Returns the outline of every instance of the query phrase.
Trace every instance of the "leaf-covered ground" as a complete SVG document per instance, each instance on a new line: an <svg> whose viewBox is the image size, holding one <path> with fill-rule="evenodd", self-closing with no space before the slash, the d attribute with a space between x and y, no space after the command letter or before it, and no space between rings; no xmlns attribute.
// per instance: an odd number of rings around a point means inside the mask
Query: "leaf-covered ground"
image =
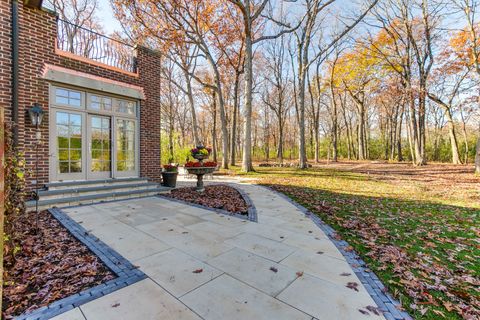
<svg viewBox="0 0 480 320"><path fill-rule="evenodd" d="M166 194L166 196L212 208L225 210L229 212L244 215L248 215L248 207L245 201L239 192L235 188L225 185L214 185L210 186L206 186L204 192L200 193L196 191L194 187L188 187L173 189L170 194Z"/></svg>
<svg viewBox="0 0 480 320"><path fill-rule="evenodd" d="M257 173L250 175L260 183L282 192L311 210L336 229L339 235L350 243L389 288L391 292L416 319L480 319L480 178L474 176L470 167L442 165L431 165L421 168L414 168L406 164L396 164L346 162L333 165L325 164L306 170L287 168L257 168Z"/></svg>
<svg viewBox="0 0 480 320"><path fill-rule="evenodd" d="M15 316L28 312L102 283L115 278L114 274L85 246L70 234L48 211L39 213L39 232L35 232L36 220L35 213L28 213L21 217L15 225L15 229L18 233L18 238L21 239L20 250L16 255L14 262L8 259L4 261L5 279L3 298L3 319L11 319Z"/></svg>

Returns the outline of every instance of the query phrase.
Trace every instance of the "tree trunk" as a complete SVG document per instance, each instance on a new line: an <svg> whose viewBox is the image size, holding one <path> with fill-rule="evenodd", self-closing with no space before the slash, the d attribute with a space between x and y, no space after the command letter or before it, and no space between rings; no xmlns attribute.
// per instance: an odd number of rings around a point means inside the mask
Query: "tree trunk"
<svg viewBox="0 0 480 320"><path fill-rule="evenodd" d="M400 118L398 120L397 140L397 159L400 163L401 162L403 161L402 146L402 136L401 131L402 133L403 114L403 106L400 114Z"/></svg>
<svg viewBox="0 0 480 320"><path fill-rule="evenodd" d="M429 93L428 96L431 100L438 104L443 110L447 119L448 128L450 141L451 145L452 161L453 164L461 164L460 156L458 148L458 143L456 135L456 130L455 125L451 111L452 108L451 103L446 103L436 96Z"/></svg>
<svg viewBox="0 0 480 320"><path fill-rule="evenodd" d="M169 150L169 162L173 162L174 160L174 140L173 142L174 131L171 119L170 118L169 125L169 131L168 140L169 146L168 144Z"/></svg>
<svg viewBox="0 0 480 320"><path fill-rule="evenodd" d="M242 165L242 172L249 172L254 171L252 163L252 107L253 75L253 52L252 33L251 35L252 28L252 24L249 1L247 1L247 5L245 7L244 19L245 29L245 87L244 116L245 120L244 129L244 147Z"/></svg>
<svg viewBox="0 0 480 320"><path fill-rule="evenodd" d="M352 142L350 128L349 124L347 120L346 114L346 110L344 108L342 114L343 114L343 118L345 125L346 132L347 138L347 159L350 160L352 159L352 153L351 146Z"/></svg>
<svg viewBox="0 0 480 320"><path fill-rule="evenodd" d="M467 133L465 121L463 121L462 132L463 130L463 137L465 145L465 150L464 148L465 153L464 158L464 164L468 164L469 160L469 146Z"/></svg>
<svg viewBox="0 0 480 320"><path fill-rule="evenodd" d="M213 120L212 133L212 141L213 157L213 161L217 163L217 135L216 131L217 123L217 116L216 93L217 92L213 91L212 96L212 116Z"/></svg>
<svg viewBox="0 0 480 320"><path fill-rule="evenodd" d="M461 162L458 148L458 144L455 129L455 125L449 107L446 111L445 109L446 112L448 127L449 134L451 146L452 156L452 163L455 164L461 164Z"/></svg>
<svg viewBox="0 0 480 320"><path fill-rule="evenodd" d="M284 156L284 125L282 116L281 115L278 117L279 127L279 136L278 140L277 157L279 163L283 164Z"/></svg>
<svg viewBox="0 0 480 320"><path fill-rule="evenodd" d="M239 80L240 74L237 72L235 76L234 89L234 98L233 113L232 120L231 133L230 156L230 164L233 166L237 165L236 164L236 143L237 145L236 137L237 121L237 117L239 102L239 97L238 93L239 89Z"/></svg>
<svg viewBox="0 0 480 320"><path fill-rule="evenodd" d="M305 80L306 74L304 70L300 70L299 75L298 101L298 113L299 139L299 168L303 169L307 168L306 144L305 133Z"/></svg>
<svg viewBox="0 0 480 320"><path fill-rule="evenodd" d="M222 162L222 168L228 169L228 132L226 115L225 110L225 104L223 98L222 85L221 80L220 73L216 64L213 58L209 52L206 49L204 52L209 63L212 68L214 73L215 87L217 97L218 107L220 112L220 116L222 135L222 155L223 153Z"/></svg>
<svg viewBox="0 0 480 320"><path fill-rule="evenodd" d="M423 157L421 142L421 137L419 136L420 132L420 128L419 123L416 119L415 108L413 99L413 93L410 102L410 127L409 125L410 131L410 137L413 151L412 158L413 165L420 166L425 164L425 160Z"/></svg>
<svg viewBox="0 0 480 320"><path fill-rule="evenodd" d="M334 162L338 162L338 141L337 124L337 120L335 115L332 135L332 161Z"/></svg>
<svg viewBox="0 0 480 320"><path fill-rule="evenodd" d="M220 78L218 74L217 82L217 86L219 93L217 92L220 111L220 115L222 134L222 155L223 153L222 162L222 166L224 169L228 169L228 134L227 123L224 105L223 96L221 92L222 88L221 90Z"/></svg>
<svg viewBox="0 0 480 320"><path fill-rule="evenodd" d="M198 132L198 126L196 116L195 106L193 96L191 82L191 78L184 66L183 71L186 83L187 91L187 95L189 103L191 116L192 124L192 130L194 142L195 146L199 145L200 143Z"/></svg>
<svg viewBox="0 0 480 320"><path fill-rule="evenodd" d="M363 103L359 103L358 106L359 110L359 114L358 135L358 160L365 160L366 158L365 142L365 115Z"/></svg>
<svg viewBox="0 0 480 320"><path fill-rule="evenodd" d="M338 136L338 126L337 105L333 85L333 81L330 81L330 87L332 99L332 108L333 106L332 115L332 137L333 157L332 161L337 163L338 159L338 144L337 140Z"/></svg>
<svg viewBox="0 0 480 320"><path fill-rule="evenodd" d="M476 174L480 174L480 135L477 140L476 147L475 165L475 172Z"/></svg>

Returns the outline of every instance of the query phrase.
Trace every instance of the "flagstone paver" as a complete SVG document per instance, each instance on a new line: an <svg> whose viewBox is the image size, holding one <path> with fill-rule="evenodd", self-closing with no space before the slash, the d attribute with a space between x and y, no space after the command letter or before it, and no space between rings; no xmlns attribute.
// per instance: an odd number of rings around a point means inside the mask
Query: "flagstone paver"
<svg viewBox="0 0 480 320"><path fill-rule="evenodd" d="M74 309L69 311L53 318L51 319L54 320L85 320L85 318L78 307Z"/></svg>
<svg viewBox="0 0 480 320"><path fill-rule="evenodd" d="M222 274L223 272L177 249L173 248L172 249L150 256L140 260L136 261L136 265L138 265L142 271L148 274L150 278L160 285L175 297L179 297L187 293Z"/></svg>
<svg viewBox="0 0 480 320"><path fill-rule="evenodd" d="M163 319L167 320L188 319L277 319L376 319L370 311L368 316L360 312L369 306L377 306L342 255L323 232L295 206L279 195L265 188L248 184L237 184L252 200L257 210L258 223L216 213L163 198L153 197L64 209L69 216L128 259L147 275L146 279L81 306L62 315L56 320L135 319ZM358 291L345 287L349 281L358 283Z"/></svg>
<svg viewBox="0 0 480 320"><path fill-rule="evenodd" d="M208 261L208 263L223 271L236 279L246 283L253 287L274 297L287 287L297 278L295 270L269 260L238 248L236 248Z"/></svg>
<svg viewBox="0 0 480 320"><path fill-rule="evenodd" d="M111 319L134 320L138 319L149 320L167 319L190 320L201 319L187 307L178 300L171 296L162 288L151 280L146 279L93 301L80 307L85 317L89 320L102 320Z"/></svg>
<svg viewBox="0 0 480 320"><path fill-rule="evenodd" d="M294 252L297 248L286 245L278 241L271 240L267 238L253 234L244 233L234 238L225 241L230 244L238 247L255 254L271 260L277 262L279 262L287 257Z"/></svg>
<svg viewBox="0 0 480 320"><path fill-rule="evenodd" d="M266 320L310 320L312 317L298 310L235 279L227 275L222 276L197 289L181 298L182 302L189 306L203 318L211 320L241 320L245 319Z"/></svg>
<svg viewBox="0 0 480 320"><path fill-rule="evenodd" d="M278 297L278 299L307 313L315 316L315 318L320 320L343 319L360 319L359 313L359 309L365 310L369 306L376 306L371 300L370 296L360 293L352 294L352 290L345 287L340 287L327 281L305 274L283 291ZM374 319L379 319L383 318L370 313L369 318Z"/></svg>

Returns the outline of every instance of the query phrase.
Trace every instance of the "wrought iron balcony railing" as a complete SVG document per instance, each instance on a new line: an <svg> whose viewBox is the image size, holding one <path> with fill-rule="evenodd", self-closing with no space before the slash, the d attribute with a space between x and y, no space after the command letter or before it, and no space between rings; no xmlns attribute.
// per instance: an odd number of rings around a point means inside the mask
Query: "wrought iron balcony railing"
<svg viewBox="0 0 480 320"><path fill-rule="evenodd" d="M136 72L136 57L132 46L115 39L106 36L93 31L73 24L62 19L58 19L57 44L57 48L62 51L67 52L82 57L110 66L130 72Z"/></svg>

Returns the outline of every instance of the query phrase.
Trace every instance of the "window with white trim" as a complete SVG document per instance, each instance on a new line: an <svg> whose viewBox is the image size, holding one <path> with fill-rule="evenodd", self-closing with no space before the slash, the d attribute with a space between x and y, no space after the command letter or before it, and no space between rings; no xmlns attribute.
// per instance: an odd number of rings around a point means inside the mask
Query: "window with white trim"
<svg viewBox="0 0 480 320"><path fill-rule="evenodd" d="M55 88L55 100L56 104L72 106L72 107L79 108L82 106L82 94L81 92L69 89L61 88Z"/></svg>
<svg viewBox="0 0 480 320"><path fill-rule="evenodd" d="M136 103L132 101L117 99L116 100L115 98L116 102L115 112L128 114L131 115L136 115Z"/></svg>
<svg viewBox="0 0 480 320"><path fill-rule="evenodd" d="M95 95L91 95L90 100L90 104L89 108L94 110L111 111L112 111L112 98L108 97L101 96Z"/></svg>

